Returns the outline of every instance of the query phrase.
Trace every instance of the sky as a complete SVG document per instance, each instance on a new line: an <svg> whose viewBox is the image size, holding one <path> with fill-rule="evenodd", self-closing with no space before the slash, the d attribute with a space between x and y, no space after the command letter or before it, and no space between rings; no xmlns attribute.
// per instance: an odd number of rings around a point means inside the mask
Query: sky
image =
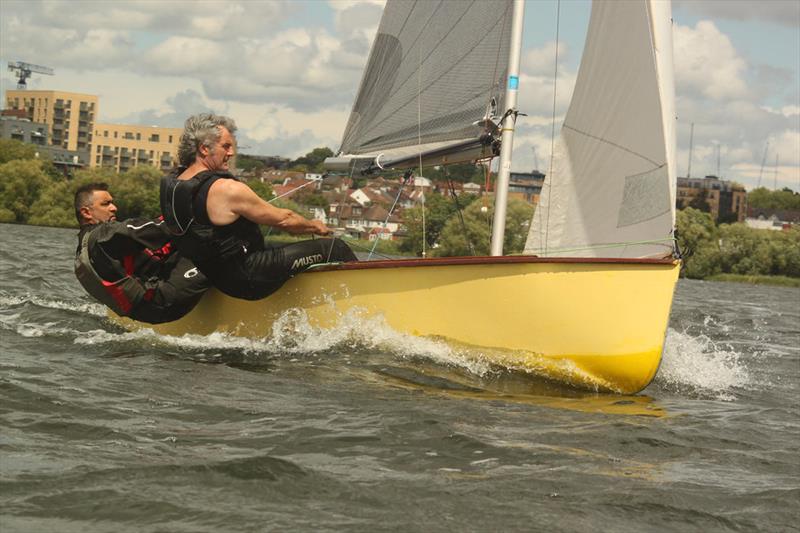
<svg viewBox="0 0 800 533"><path fill-rule="evenodd" d="M32 76L28 89L58 90L99 95L99 122L180 127L187 116L209 110L235 118L241 152L295 158L323 145L337 151L382 12L383 0L172 0L119 0L111 2L75 0L0 0L0 62L22 61L54 68L55 76ZM690 176L719 175L747 186L788 187L800 192L800 1L790 0L673 0L676 95L678 122L677 172L684 177L689 169L690 131L694 123ZM513 170L546 169L550 148L554 76L557 71L556 117L563 119L576 77L591 7L586 0L527 0L518 108L527 115L516 123ZM16 88L16 79L10 71L0 71L0 92Z"/></svg>

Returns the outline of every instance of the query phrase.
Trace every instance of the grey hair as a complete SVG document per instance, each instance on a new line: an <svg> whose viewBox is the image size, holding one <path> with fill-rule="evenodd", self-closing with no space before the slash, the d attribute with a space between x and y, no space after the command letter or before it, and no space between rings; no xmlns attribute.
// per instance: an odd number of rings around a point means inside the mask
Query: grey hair
<svg viewBox="0 0 800 533"><path fill-rule="evenodd" d="M221 138L220 126L224 127L233 135L237 129L235 122L231 118L211 113L203 113L189 117L185 122L184 130L181 136L178 151L179 165L184 166L189 166L194 163L198 155L200 146L205 146L213 152L213 145Z"/></svg>

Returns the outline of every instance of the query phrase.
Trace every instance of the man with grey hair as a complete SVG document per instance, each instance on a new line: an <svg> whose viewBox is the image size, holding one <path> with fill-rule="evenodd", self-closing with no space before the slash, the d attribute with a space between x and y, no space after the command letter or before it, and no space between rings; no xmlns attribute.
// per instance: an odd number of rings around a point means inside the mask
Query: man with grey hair
<svg viewBox="0 0 800 533"><path fill-rule="evenodd" d="M204 113L187 118L178 153L180 167L162 179L160 199L165 220L176 238L178 250L193 261L218 289L231 296L252 300L263 298L275 291L292 276L315 264L356 261L354 253L340 239L315 239L279 246L265 244L259 225L267 225L295 234L330 235L331 231L320 220L309 220L293 211L276 207L261 199L245 184L236 179L229 171L229 161L234 155L236 126L231 118L208 113Z"/></svg>

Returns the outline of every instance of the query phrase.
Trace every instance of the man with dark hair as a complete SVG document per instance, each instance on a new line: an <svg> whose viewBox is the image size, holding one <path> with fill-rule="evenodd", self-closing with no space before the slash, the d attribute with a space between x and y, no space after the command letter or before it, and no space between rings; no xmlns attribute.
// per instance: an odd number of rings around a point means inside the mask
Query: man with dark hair
<svg viewBox="0 0 800 533"><path fill-rule="evenodd" d="M159 323L177 320L193 308L210 285L206 277L196 269L192 262L173 251L170 236L165 230L163 220L132 219L121 222L116 221L116 207L105 183L92 183L81 187L75 193L75 213L80 226L79 241L75 262L75 272L78 279L88 293L120 315L142 322Z"/></svg>
<svg viewBox="0 0 800 533"><path fill-rule="evenodd" d="M316 264L357 260L352 251L340 239L315 239L279 246L266 245L258 225L267 225L295 234L309 233L321 236L330 235L331 231L320 220L309 220L291 210L275 207L259 197L246 185L229 173L228 162L234 155L236 125L231 118L205 113L187 118L178 151L180 167L161 180L161 209L169 228L176 236L176 243L181 253L192 259L200 270L209 277L215 286L230 296L252 300L263 298L275 291L292 276Z"/></svg>

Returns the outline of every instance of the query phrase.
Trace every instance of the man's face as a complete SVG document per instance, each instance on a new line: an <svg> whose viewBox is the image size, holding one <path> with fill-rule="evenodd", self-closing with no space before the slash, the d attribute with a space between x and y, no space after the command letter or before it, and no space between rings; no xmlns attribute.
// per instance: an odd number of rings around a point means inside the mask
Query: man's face
<svg viewBox="0 0 800 533"><path fill-rule="evenodd" d="M113 202L113 198L108 191L95 190L92 194L92 200L90 204L81 208L81 211L87 224L96 224L116 220L116 215L117 207Z"/></svg>
<svg viewBox="0 0 800 533"><path fill-rule="evenodd" d="M229 170L228 160L234 156L234 138L227 128L219 125L220 136L219 140L212 146L212 149L205 153L205 163L209 170Z"/></svg>

